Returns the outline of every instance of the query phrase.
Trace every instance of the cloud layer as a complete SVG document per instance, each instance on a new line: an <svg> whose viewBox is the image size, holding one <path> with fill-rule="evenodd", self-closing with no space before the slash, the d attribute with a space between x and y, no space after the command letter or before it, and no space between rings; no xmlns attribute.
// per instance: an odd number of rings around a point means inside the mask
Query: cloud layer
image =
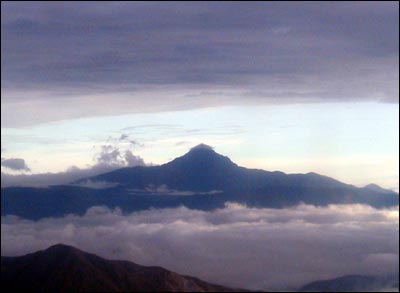
<svg viewBox="0 0 400 293"><path fill-rule="evenodd" d="M359 205L333 205L322 208L305 205L283 210L249 208L230 202L225 208L209 212L197 211L183 208L143 211L124 216L119 209L112 210L102 207L91 207L83 217L73 215L57 219L44 219L36 222L20 219L13 216L2 217L1 232L1 249L3 255L19 255L45 248L52 244L62 242L113 259L126 259L145 265L159 265L178 272L196 276L212 282L233 286L255 289L281 290L294 289L310 281L332 278L349 274L382 275L398 273L399 257L399 209L387 210L376 210L370 207Z"/></svg>
<svg viewBox="0 0 400 293"><path fill-rule="evenodd" d="M19 186L30 187L42 187L52 185L59 185L68 184L83 178L95 176L104 173L112 171L120 167L103 164L97 164L93 166L86 168L79 168L75 166L70 167L64 172L54 173L24 174L10 174L5 172L1 172L1 187Z"/></svg>
<svg viewBox="0 0 400 293"><path fill-rule="evenodd" d="M368 100L398 102L398 81L399 11L397 2L297 3L262 2L256 3L189 2L185 3L122 2L72 3L68 2L24 4L9 2L1 3L2 49L2 107L2 125L13 126L29 125L42 122L96 115L189 109L214 105L261 103L285 103Z"/></svg>
<svg viewBox="0 0 400 293"><path fill-rule="evenodd" d="M8 172L1 172L1 187L19 186L40 187L52 185L58 185L69 184L78 180L106 173L123 167L144 166L146 165L143 159L139 156L133 154L130 148L133 146L143 146L143 144L133 140L129 140L129 136L124 133L117 141L110 137L107 144L100 145L100 150L93 156L94 164L85 168L81 168L74 166L69 167L66 171L55 173L20 174L11 174ZM13 171L31 171L24 159L16 158L9 159L1 158L1 164L2 166ZM105 188L115 185L103 182L95 182L87 181L82 185L91 188Z"/></svg>

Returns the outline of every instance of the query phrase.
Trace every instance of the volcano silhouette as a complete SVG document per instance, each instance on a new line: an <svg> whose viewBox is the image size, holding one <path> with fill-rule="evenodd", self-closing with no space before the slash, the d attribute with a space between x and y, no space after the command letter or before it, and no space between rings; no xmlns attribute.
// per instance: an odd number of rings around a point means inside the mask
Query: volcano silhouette
<svg viewBox="0 0 400 293"><path fill-rule="evenodd" d="M284 208L302 203L320 206L331 204L346 204L353 203L364 204L379 208L391 207L399 205L399 194L372 184L361 188L315 173L299 174L287 174L277 171L272 172L263 170L240 167L228 158L215 152L212 147L201 144L194 147L186 154L160 166L142 166L123 168L93 177L82 179L67 186L52 186L48 188L2 188L2 215L11 214L33 219L37 219L48 216L62 216L69 213L83 214L90 206L103 205L113 208L118 207L124 211L129 212L151 208L158 208L184 206L194 209L210 210L223 207L226 202L235 202L249 206L261 207ZM85 182L98 183L113 187L102 189L94 189L86 187Z"/></svg>

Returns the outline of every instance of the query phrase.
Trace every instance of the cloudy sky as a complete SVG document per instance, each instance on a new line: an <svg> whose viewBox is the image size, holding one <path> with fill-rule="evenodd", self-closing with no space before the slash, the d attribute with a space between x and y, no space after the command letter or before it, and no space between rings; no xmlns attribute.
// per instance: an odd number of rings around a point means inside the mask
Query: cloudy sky
<svg viewBox="0 0 400 293"><path fill-rule="evenodd" d="M288 172L318 172L352 184L363 185L373 182L398 191L399 164L399 120L399 4L395 2L258 3L186 2L182 3L126 2L1 2L1 156L2 178L14 179L20 175L54 172L70 175L140 164L160 164L184 153L192 146L201 142L214 146L217 152L230 156L232 160L243 166Z"/></svg>

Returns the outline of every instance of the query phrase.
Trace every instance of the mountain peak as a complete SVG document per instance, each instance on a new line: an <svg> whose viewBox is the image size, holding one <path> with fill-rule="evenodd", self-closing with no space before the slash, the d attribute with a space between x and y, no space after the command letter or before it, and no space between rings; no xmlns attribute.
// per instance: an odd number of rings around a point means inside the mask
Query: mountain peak
<svg viewBox="0 0 400 293"><path fill-rule="evenodd" d="M129 261L110 261L94 254L88 253L77 248L58 243L44 250L23 256L2 258L1 271L1 288L11 292L29 291L50 292L170 292L245 292L241 290L237 290L205 282L195 278L178 274L159 267L145 267Z"/></svg>
<svg viewBox="0 0 400 293"><path fill-rule="evenodd" d="M52 250L68 250L77 249L73 247L62 243L58 243L58 244L53 245L47 248L47 249Z"/></svg>
<svg viewBox="0 0 400 293"><path fill-rule="evenodd" d="M382 187L376 184L372 183L367 185L363 188L366 189L373 191L380 192L391 192L391 190L389 189L382 188Z"/></svg>
<svg viewBox="0 0 400 293"><path fill-rule="evenodd" d="M222 167L227 168L237 167L237 165L235 164L227 157L217 153L211 146L202 143L192 148L191 147L190 151L181 157L179 157L168 163L165 165L170 165L182 167L187 170L191 169L200 168L202 172L208 171L212 169L220 171Z"/></svg>
<svg viewBox="0 0 400 293"><path fill-rule="evenodd" d="M47 249L44 251L58 254L75 253L79 253L82 252L78 249L72 246L67 245L60 243L58 243L47 248Z"/></svg>
<svg viewBox="0 0 400 293"><path fill-rule="evenodd" d="M215 152L213 148L213 147L210 146L206 144L202 143L199 144L191 148L190 151L205 150L211 151Z"/></svg>

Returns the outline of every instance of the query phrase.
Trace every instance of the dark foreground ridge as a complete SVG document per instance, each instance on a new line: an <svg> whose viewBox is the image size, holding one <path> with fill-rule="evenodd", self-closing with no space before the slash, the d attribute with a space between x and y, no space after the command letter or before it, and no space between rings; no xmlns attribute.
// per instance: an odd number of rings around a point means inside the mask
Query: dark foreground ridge
<svg viewBox="0 0 400 293"><path fill-rule="evenodd" d="M242 292L242 291L208 283L193 277L183 276L159 267L148 267L139 265L132 262L107 260L96 255L88 253L67 245L57 244L45 250L17 257L1 257L1 288L3 292L131 292Z"/></svg>
<svg viewBox="0 0 400 293"><path fill-rule="evenodd" d="M363 204L378 208L385 208L399 205L399 194L391 191L372 184L359 188L316 173L298 174L287 174L277 171L272 172L263 170L240 167L225 156L219 154L207 145L202 144L193 148L186 154L160 166L141 166L124 168L89 178L85 178L66 186L52 186L48 188L25 188L21 187L3 188L1 194L1 215L14 215L34 220L46 217L61 217L67 214L84 214L89 207L101 205L113 208L118 207L125 213L152 208L159 208L185 206L192 209L211 210L224 207L225 202L235 202L253 207L285 208L303 203L319 206L325 206L331 204ZM97 184L106 188L93 188Z"/></svg>

